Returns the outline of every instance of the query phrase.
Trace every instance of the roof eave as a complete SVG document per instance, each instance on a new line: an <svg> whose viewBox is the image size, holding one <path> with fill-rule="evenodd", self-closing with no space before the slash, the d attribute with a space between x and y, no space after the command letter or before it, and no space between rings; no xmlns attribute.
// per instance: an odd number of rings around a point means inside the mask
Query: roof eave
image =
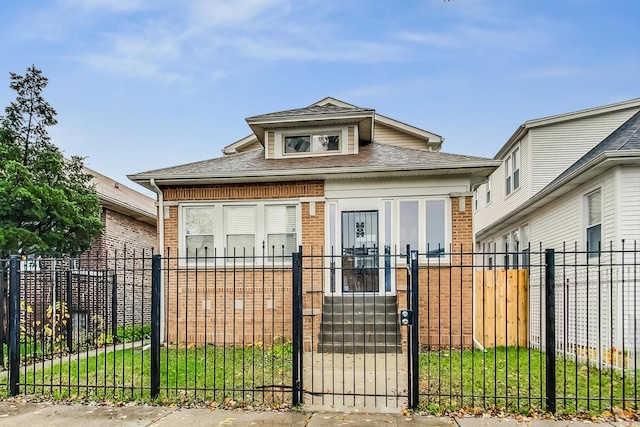
<svg viewBox="0 0 640 427"><path fill-rule="evenodd" d="M587 109L529 120L522 124L499 150L493 158L498 159L505 155L512 148L515 143L521 139L528 130L533 128L555 124L608 113L638 107L640 106L640 98L635 98L630 100Z"/></svg>
<svg viewBox="0 0 640 427"><path fill-rule="evenodd" d="M356 123L362 121L374 118L375 110L363 110L365 111L312 114L306 114L297 116L260 118L260 117L246 119L247 123L260 142L264 145L264 133L267 128L274 128L274 125L283 124L302 124L306 122L325 122L329 123L333 120L352 120Z"/></svg>
<svg viewBox="0 0 640 427"><path fill-rule="evenodd" d="M100 204L105 207L120 213L134 218L152 225L155 225L157 220L157 216L147 211L143 210L131 205L125 204L111 197L109 197L103 194L98 194Z"/></svg>
<svg viewBox="0 0 640 427"><path fill-rule="evenodd" d="M638 165L640 158L640 150L626 150L622 151L610 151L604 152L593 158L562 179L551 183L518 208L518 210L515 214L511 213L507 216L500 218L476 233L476 239L479 240L486 237L495 230L510 226L521 221L527 215L539 208L564 195L581 185L615 166L624 165Z"/></svg>
<svg viewBox="0 0 640 427"><path fill-rule="evenodd" d="M484 161L468 162L461 166L460 163L435 167L428 165L406 165L401 168L381 166L360 166L336 168L297 169L281 170L273 170L255 171L251 173L245 172L217 174L213 173L187 174L179 174L159 176L153 176L145 174L129 175L128 178L146 188L151 189L150 180L154 179L157 185L167 185L215 183L241 183L275 181L282 181L294 179L337 179L378 175L391 176L399 174L428 175L446 174L477 175L489 174L499 166L501 162L492 161Z"/></svg>

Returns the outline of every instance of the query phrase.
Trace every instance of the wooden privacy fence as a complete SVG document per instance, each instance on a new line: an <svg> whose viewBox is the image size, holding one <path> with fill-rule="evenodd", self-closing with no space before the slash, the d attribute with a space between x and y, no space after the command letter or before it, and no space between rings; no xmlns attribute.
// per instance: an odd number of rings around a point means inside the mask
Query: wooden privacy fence
<svg viewBox="0 0 640 427"><path fill-rule="evenodd" d="M509 270L482 270L476 272L475 313L475 337L485 347L510 346L526 347L528 343L528 306L529 272L523 269L517 270L511 269Z"/></svg>

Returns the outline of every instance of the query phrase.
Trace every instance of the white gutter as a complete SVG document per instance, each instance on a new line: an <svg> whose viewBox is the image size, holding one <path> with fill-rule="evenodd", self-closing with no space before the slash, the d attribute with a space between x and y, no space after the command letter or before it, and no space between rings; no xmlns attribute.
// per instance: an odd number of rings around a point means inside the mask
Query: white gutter
<svg viewBox="0 0 640 427"><path fill-rule="evenodd" d="M163 194L161 189L155 184L155 179L151 178L150 180L150 184L158 196L158 218L159 240L159 253L162 257L164 250L164 213ZM160 276L161 283L160 290L160 342L163 343L165 335L164 290L164 286L162 286L164 279L163 269L161 267Z"/></svg>

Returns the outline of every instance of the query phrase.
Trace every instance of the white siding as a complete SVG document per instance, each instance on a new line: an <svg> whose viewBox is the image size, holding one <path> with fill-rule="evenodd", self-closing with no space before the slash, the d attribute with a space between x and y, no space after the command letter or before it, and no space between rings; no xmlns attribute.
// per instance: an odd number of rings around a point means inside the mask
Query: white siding
<svg viewBox="0 0 640 427"><path fill-rule="evenodd" d="M497 219L508 213L516 209L531 197L531 190L530 143L528 135L519 142L520 156L520 187L507 196L505 192L505 166L504 162L495 170L491 176L491 202L488 206L486 203L486 184L481 185L478 192L480 198L477 212L474 216L474 231L479 231L493 223Z"/></svg>
<svg viewBox="0 0 640 427"><path fill-rule="evenodd" d="M635 113L639 108L633 108L585 118L534 128L529 131L531 146L532 179L531 184L532 196L539 191L606 137Z"/></svg>
<svg viewBox="0 0 640 427"><path fill-rule="evenodd" d="M578 242L578 250L585 250L585 218L584 197L586 193L601 187L602 195L602 243L616 240L616 218L615 171L611 170L600 177L587 183L538 210L531 218L531 242L542 242L545 248L553 248L560 251L563 242Z"/></svg>
<svg viewBox="0 0 640 427"><path fill-rule="evenodd" d="M619 183L618 187L619 195L619 213L618 217L620 233L617 240L624 239L627 241L627 245L632 245L632 240L637 240L638 247L640 248L640 166L634 167L623 167L618 170Z"/></svg>
<svg viewBox="0 0 640 427"><path fill-rule="evenodd" d="M441 195L449 197L449 194L453 192L469 192L469 178L443 178L426 178L384 179L325 180L325 196L327 200L336 199L365 198L379 199L384 198L428 196L436 196Z"/></svg>
<svg viewBox="0 0 640 427"><path fill-rule="evenodd" d="M376 142L385 143L391 145L412 148L427 149L427 141L421 139L402 131L385 125L376 121L374 131L374 138Z"/></svg>

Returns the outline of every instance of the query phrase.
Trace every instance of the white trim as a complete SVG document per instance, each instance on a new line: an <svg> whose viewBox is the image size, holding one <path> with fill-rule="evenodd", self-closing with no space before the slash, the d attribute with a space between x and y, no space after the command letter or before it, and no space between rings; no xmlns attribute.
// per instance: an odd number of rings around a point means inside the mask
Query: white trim
<svg viewBox="0 0 640 427"><path fill-rule="evenodd" d="M325 202L327 198L323 197L302 197L298 199L300 202L301 203L320 202Z"/></svg>
<svg viewBox="0 0 640 427"><path fill-rule="evenodd" d="M353 126L354 130L354 149L353 154L358 154L359 152L359 126L355 125Z"/></svg>
<svg viewBox="0 0 640 427"><path fill-rule="evenodd" d="M640 107L640 98L637 98L621 102L567 113L529 120L520 125L507 141L498 151L494 157L496 159L502 157L504 153L510 151L511 147L521 140L530 129L534 128L563 122L622 110Z"/></svg>
<svg viewBox="0 0 640 427"><path fill-rule="evenodd" d="M514 145L509 153L503 161L503 168L505 172L504 182L505 194L505 198L510 196L520 189L522 186L521 159L522 155L521 144L520 140L516 145ZM519 173L518 174L519 179L517 189L515 186L515 175L516 169ZM506 182L509 177L510 179L510 187L508 190ZM517 169L513 167L514 161L517 165ZM517 151L517 157L515 155Z"/></svg>
<svg viewBox="0 0 640 427"><path fill-rule="evenodd" d="M231 144L226 146L221 150L223 155L227 155L236 154L240 151L237 150L240 149L255 142L260 142L258 138L257 138L255 134L251 134Z"/></svg>
<svg viewBox="0 0 640 427"><path fill-rule="evenodd" d="M587 235L587 229L596 225L600 225L600 237L601 249L604 249L604 243L603 239L604 235L604 190L603 192L604 182L599 181L581 192L581 196L582 207L581 212L582 216L581 221L582 226L581 228L582 250L587 251L587 244L588 240ZM589 215L588 196L597 192L600 192L600 220L599 224L588 225ZM594 262L598 262L598 256L591 257L590 254L586 254L586 259L587 263ZM590 252L594 252L594 248L591 248Z"/></svg>
<svg viewBox="0 0 640 427"><path fill-rule="evenodd" d="M328 156L350 154L348 150L348 126L328 126L330 127L308 128L278 130L274 132L274 158L279 159L286 158L305 157ZM316 152L312 151L295 153L285 153L284 139L286 136L299 135L306 135L309 134L311 138L315 135L326 134L334 134L339 136L340 140L340 145L338 150L330 151L322 151ZM266 143L268 146L268 138Z"/></svg>
<svg viewBox="0 0 640 427"><path fill-rule="evenodd" d="M212 233L214 237L214 248L210 256L225 257L226 238L225 208L236 206L255 206L256 219L254 239L255 255L255 262L260 263L263 258L265 263L272 263L266 245L263 252L263 243L267 245L266 214L266 205L296 206L296 225L295 229L296 239L296 248L302 241L302 215L301 203L296 199L257 199L253 200L226 200L204 201L192 201L180 202L178 206L178 254L180 258L180 265L186 264L185 226L184 213L185 208L198 207L212 207L214 217ZM194 259L189 262L196 263L200 260ZM228 258L234 254L227 254ZM274 262L278 263L277 256Z"/></svg>

